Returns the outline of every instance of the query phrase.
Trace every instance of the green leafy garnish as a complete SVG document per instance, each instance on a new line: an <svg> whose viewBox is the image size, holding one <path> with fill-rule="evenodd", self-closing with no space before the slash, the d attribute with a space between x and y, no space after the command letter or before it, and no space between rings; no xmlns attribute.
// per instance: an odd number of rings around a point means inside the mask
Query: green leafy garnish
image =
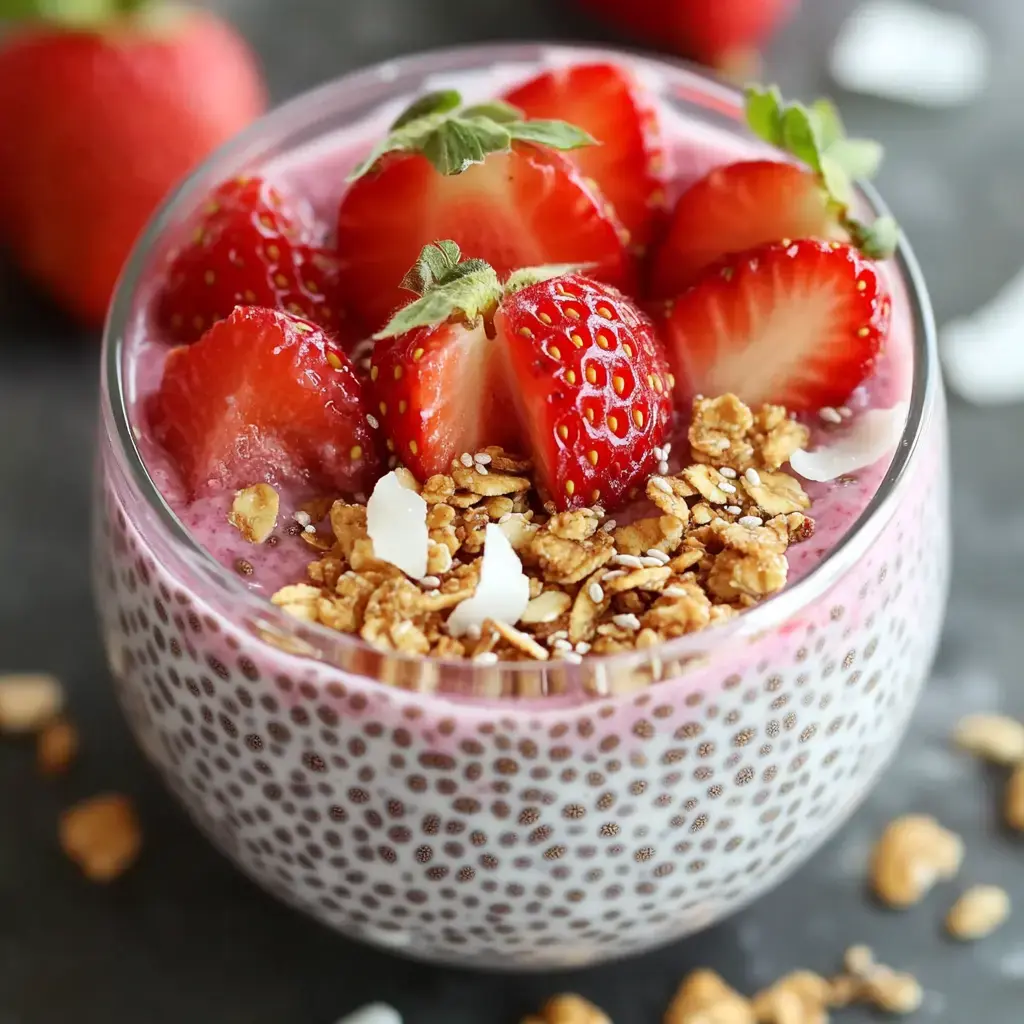
<svg viewBox="0 0 1024 1024"><path fill-rule="evenodd" d="M891 255L898 243L899 230L892 218L880 218L885 224L865 226L848 214L855 195L854 181L871 179L877 172L883 156L882 146L872 140L848 138L839 112L830 101L821 98L810 106L795 102L786 102L776 87L749 86L745 92L747 122L754 134L802 162L816 174L839 212L840 222L866 254L874 258L885 258Z"/></svg>
<svg viewBox="0 0 1024 1024"><path fill-rule="evenodd" d="M553 264L521 269L510 274L503 287L491 265L480 259L462 259L460 247L453 240L443 240L424 246L416 262L401 282L401 287L420 297L397 312L389 323L373 337L377 340L401 335L417 327L432 326L453 318L472 324L482 315L490 318L502 299L533 284L585 270L591 264Z"/></svg>
<svg viewBox="0 0 1024 1024"><path fill-rule="evenodd" d="M461 109L462 97L455 89L429 93L415 102L395 120L387 136L377 144L366 159L354 169L347 180L354 181L369 171L383 155L393 152L420 153L428 159L439 172L445 175L460 174L492 153L509 152L514 141L528 142L560 150L569 150L597 143L588 133L566 122L546 120L524 120L521 112L499 99Z"/></svg>

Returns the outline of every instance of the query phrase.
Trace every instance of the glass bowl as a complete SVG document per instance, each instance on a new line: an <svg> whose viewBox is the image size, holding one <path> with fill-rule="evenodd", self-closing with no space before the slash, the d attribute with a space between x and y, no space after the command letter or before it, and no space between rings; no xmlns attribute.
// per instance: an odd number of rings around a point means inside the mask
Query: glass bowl
<svg viewBox="0 0 1024 1024"><path fill-rule="evenodd" d="M670 108L718 132L742 135L740 96L683 65L602 49L527 44L474 47L407 58L341 78L276 110L214 156L165 204L138 245L118 289L106 329L95 516L95 577L103 634L120 702L141 746L202 831L245 872L270 892L347 935L426 959L480 967L533 968L589 963L652 947L713 924L784 879L839 827L883 773L910 717L937 644L945 602L949 561L946 423L930 308L916 263L905 242L895 260L896 312L914 338L913 381L907 429L879 491L849 534L816 568L774 599L719 627L650 650L568 664L450 665L378 652L357 639L298 622L271 605L201 551L165 503L139 455L132 419L133 370L124 350L176 229L219 181L322 143L360 122L382 126L409 98L431 87L456 86L475 99L504 78L525 77L544 65L597 58L630 64Z"/></svg>

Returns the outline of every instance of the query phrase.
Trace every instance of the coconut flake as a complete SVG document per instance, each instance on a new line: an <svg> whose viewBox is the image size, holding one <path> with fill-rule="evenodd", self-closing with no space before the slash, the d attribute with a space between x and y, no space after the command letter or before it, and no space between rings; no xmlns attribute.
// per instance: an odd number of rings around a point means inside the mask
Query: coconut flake
<svg viewBox="0 0 1024 1024"><path fill-rule="evenodd" d="M480 580L474 594L455 607L447 621L448 632L455 637L464 635L475 627L479 629L487 619L511 625L519 621L530 599L530 585L528 577L523 573L521 562L501 528L489 523L485 530L485 545L480 567Z"/></svg>
<svg viewBox="0 0 1024 1024"><path fill-rule="evenodd" d="M868 410L851 422L848 430L831 444L811 452L800 449L791 455L790 463L794 471L807 480L825 482L872 465L892 450L899 443L906 421L909 406L905 403L897 403L893 408Z"/></svg>
<svg viewBox="0 0 1024 1024"><path fill-rule="evenodd" d="M395 566L414 579L420 579L427 575L429 533L426 522L427 506L422 497L402 484L395 472L390 472L378 481L367 503L367 533L373 544L374 556Z"/></svg>
<svg viewBox="0 0 1024 1024"><path fill-rule="evenodd" d="M840 30L833 47L830 60L831 76L841 86L849 90L926 107L941 108L966 104L982 93L988 84L991 59L989 41L979 26L962 15L939 11L908 0L869 0L853 12Z"/></svg>

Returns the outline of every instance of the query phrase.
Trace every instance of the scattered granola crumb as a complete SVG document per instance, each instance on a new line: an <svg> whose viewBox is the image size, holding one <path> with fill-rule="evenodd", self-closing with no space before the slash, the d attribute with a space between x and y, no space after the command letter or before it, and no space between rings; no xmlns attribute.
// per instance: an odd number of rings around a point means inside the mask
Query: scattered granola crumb
<svg viewBox="0 0 1024 1024"><path fill-rule="evenodd" d="M533 1015L523 1018L522 1024L611 1024L610 1018L596 1006L579 995L565 994L553 997L545 1004L537 1015Z"/></svg>
<svg viewBox="0 0 1024 1024"><path fill-rule="evenodd" d="M246 541L253 544L262 544L270 537L277 525L280 503L279 494L270 484L259 483L238 491L234 498L228 520L241 534ZM308 513L303 513L309 522Z"/></svg>
<svg viewBox="0 0 1024 1024"><path fill-rule="evenodd" d="M1024 761L1024 724L1012 718L997 714L973 714L963 718L958 722L954 734L954 741L958 747L988 761L1005 766L1014 765Z"/></svg>
<svg viewBox="0 0 1024 1024"><path fill-rule="evenodd" d="M59 837L61 846L66 855L77 864L88 879L98 883L110 882L128 870L137 859L141 846L141 830L132 804L126 796L110 793L93 797L63 811L59 824Z"/></svg>
<svg viewBox="0 0 1024 1024"><path fill-rule="evenodd" d="M974 941L988 936L1003 924L1010 915L1011 903L1008 893L1000 887L989 885L978 885L970 888L963 893L950 910L946 919L947 930L953 937L965 941Z"/></svg>
<svg viewBox="0 0 1024 1024"><path fill-rule="evenodd" d="M878 898L893 908L905 908L916 903L940 880L950 880L958 873L963 857L963 843L959 836L945 829L933 818L923 815L907 815L891 822L875 846L870 867L871 885Z"/></svg>
<svg viewBox="0 0 1024 1024"><path fill-rule="evenodd" d="M71 722L64 718L55 718L37 736L37 766L43 775L56 775L65 772L74 760L78 752L79 740L77 729Z"/></svg>
<svg viewBox="0 0 1024 1024"><path fill-rule="evenodd" d="M753 998L752 1006L755 1017L759 1024L828 1024L828 1008L832 993L832 985L824 978L810 971L802 970L787 975Z"/></svg>
<svg viewBox="0 0 1024 1024"><path fill-rule="evenodd" d="M747 1024L755 1024L756 1019L751 1003L734 990L716 973L707 969L700 969L693 972L683 980L664 1016L664 1024Z"/></svg>
<svg viewBox="0 0 1024 1024"><path fill-rule="evenodd" d="M37 732L57 716L63 707L64 697L62 686L55 676L44 674L11 674L0 677L0 732L20 734Z"/></svg>

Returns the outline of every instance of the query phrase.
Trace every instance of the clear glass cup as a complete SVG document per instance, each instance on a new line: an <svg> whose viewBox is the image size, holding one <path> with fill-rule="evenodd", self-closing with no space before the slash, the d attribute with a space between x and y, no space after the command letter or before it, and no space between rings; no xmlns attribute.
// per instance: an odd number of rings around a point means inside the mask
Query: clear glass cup
<svg viewBox="0 0 1024 1024"><path fill-rule="evenodd" d="M739 96L684 65L606 50L528 44L463 48L395 61L338 80L279 108L213 157L166 203L135 250L112 307L103 351L102 416L95 507L95 577L103 634L119 697L139 743L200 828L244 871L269 891L346 934L426 959L501 968L581 964L641 950L710 926L786 877L844 821L886 769L928 673L944 611L949 563L946 422L930 307L916 263L905 242L895 259L904 315L914 338L913 386L907 429L884 483L852 531L812 572L775 598L720 627L642 652L565 664L442 664L378 652L354 638L297 622L258 596L199 549L166 505L140 457L131 423L125 343L175 230L220 180L267 164L371 116L383 124L411 96L443 84L474 95L505 68L525 77L543 65L595 57L632 65L668 106L710 125L741 134Z"/></svg>

